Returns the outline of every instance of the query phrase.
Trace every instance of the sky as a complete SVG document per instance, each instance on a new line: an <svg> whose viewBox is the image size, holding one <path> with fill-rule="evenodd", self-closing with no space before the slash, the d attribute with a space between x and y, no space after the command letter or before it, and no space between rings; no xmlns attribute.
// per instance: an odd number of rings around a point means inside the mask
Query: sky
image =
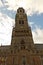
<svg viewBox="0 0 43 65"><path fill-rule="evenodd" d="M16 12L19 7L23 7L24 8L28 18L28 23L31 27L33 38L35 44L43 44L43 0L0 0L0 45L10 45L11 43L12 30L15 25L15 18Z"/></svg>

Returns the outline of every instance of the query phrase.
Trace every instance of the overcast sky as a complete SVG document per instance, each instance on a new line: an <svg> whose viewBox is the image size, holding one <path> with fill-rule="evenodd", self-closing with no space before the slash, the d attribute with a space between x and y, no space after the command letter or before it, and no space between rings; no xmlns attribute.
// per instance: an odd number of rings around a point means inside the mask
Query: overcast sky
<svg viewBox="0 0 43 65"><path fill-rule="evenodd" d="M14 25L15 27L14 23L15 25L15 16L16 12L19 7L23 7L24 8L26 13L28 17L28 23L30 24L32 31L34 42L35 43L41 43L39 44L43 43L43 0L0 0L0 45L7 45L11 44L11 43L12 29Z"/></svg>

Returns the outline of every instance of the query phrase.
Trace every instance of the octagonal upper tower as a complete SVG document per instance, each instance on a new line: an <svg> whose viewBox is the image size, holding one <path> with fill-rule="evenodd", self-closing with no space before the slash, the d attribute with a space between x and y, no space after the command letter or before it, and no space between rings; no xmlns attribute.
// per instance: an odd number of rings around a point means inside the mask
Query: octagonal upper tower
<svg viewBox="0 0 43 65"><path fill-rule="evenodd" d="M23 8L19 8L18 10L17 8L17 12L15 18L15 24L16 28L21 29L22 28L26 28L24 29L28 28L27 16L24 9Z"/></svg>

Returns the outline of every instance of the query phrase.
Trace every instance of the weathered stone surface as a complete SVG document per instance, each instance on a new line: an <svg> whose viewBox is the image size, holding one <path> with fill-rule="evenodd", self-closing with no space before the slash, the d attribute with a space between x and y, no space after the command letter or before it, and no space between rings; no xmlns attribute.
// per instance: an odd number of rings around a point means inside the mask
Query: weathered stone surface
<svg viewBox="0 0 43 65"><path fill-rule="evenodd" d="M33 42L32 32L31 32L31 29L30 26L28 25L28 19L27 19L27 16L24 9L23 8L19 8L17 9L17 12L15 16L15 27L13 28L13 31L12 31L12 40L11 40L11 45L10 46L7 46L5 47L5 46L2 46L0 47L0 65L43 65L42 63L43 63L43 60L42 59L43 59L43 56L42 55L43 55L43 53L40 53L40 51L39 50L37 50L37 48L35 46L34 42ZM41 62L42 62L42 63Z"/></svg>

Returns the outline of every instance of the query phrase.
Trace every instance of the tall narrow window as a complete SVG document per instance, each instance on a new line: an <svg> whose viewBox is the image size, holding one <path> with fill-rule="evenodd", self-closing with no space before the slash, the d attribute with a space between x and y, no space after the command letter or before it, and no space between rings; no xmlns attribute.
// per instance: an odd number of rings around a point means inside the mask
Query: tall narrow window
<svg viewBox="0 0 43 65"><path fill-rule="evenodd" d="M21 49L25 49L25 43L23 39L21 42Z"/></svg>
<svg viewBox="0 0 43 65"><path fill-rule="evenodd" d="M22 24L24 24L24 21L22 19Z"/></svg>
<svg viewBox="0 0 43 65"><path fill-rule="evenodd" d="M24 24L24 21L23 20L19 20L19 24Z"/></svg>
<svg viewBox="0 0 43 65"><path fill-rule="evenodd" d="M19 20L19 24L21 24L21 20Z"/></svg>
<svg viewBox="0 0 43 65"><path fill-rule="evenodd" d="M23 65L26 65L26 60L25 56L23 56L22 61Z"/></svg>

